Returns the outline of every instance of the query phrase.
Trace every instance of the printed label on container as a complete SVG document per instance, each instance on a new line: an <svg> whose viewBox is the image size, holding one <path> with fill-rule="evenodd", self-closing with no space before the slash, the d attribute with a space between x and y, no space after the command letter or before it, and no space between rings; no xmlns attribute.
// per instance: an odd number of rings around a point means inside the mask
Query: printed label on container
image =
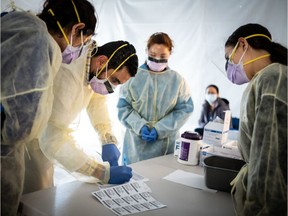
<svg viewBox="0 0 288 216"><path fill-rule="evenodd" d="M182 141L180 150L179 159L184 161L188 161L190 147L190 143L188 142L186 142Z"/></svg>

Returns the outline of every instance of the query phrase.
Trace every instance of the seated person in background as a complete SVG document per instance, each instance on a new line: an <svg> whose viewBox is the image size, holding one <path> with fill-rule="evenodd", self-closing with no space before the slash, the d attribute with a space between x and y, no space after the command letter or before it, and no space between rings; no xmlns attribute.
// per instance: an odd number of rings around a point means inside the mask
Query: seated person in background
<svg viewBox="0 0 288 216"><path fill-rule="evenodd" d="M203 105L200 118L198 122L199 122L199 127L194 130L199 133L202 137L203 133L203 129L206 124L210 121L213 121L217 116L222 119L224 119L225 114L224 110L230 110L229 105L229 101L226 99L222 100L219 96L219 90L217 86L212 84L206 87L205 100L205 101Z"/></svg>

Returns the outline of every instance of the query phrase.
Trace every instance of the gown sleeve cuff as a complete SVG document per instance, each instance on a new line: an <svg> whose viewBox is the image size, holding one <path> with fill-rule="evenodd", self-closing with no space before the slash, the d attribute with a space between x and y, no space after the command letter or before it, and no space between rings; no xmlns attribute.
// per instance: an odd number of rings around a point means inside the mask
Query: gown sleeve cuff
<svg viewBox="0 0 288 216"><path fill-rule="evenodd" d="M101 141L102 145L105 144L116 144L118 143L117 139L114 135L112 131L111 126L106 124L98 124L94 126L94 127L98 134Z"/></svg>
<svg viewBox="0 0 288 216"><path fill-rule="evenodd" d="M108 182L110 178L110 166L108 162L106 162L100 163L94 160L90 160L81 167L78 171L80 173L84 175L90 176L94 177L98 179L103 183L105 184L108 183Z"/></svg>

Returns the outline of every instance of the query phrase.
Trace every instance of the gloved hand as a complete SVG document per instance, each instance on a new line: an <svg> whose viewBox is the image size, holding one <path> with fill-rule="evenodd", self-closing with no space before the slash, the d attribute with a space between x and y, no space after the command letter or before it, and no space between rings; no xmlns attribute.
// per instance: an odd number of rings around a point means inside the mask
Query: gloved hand
<svg viewBox="0 0 288 216"><path fill-rule="evenodd" d="M151 142L153 142L157 140L158 136L158 134L155 128L153 127L151 130L150 135L149 133Z"/></svg>
<svg viewBox="0 0 288 216"><path fill-rule="evenodd" d="M141 136L143 140L148 141L150 140L149 136L150 132L150 130L147 125L144 125L141 130Z"/></svg>
<svg viewBox="0 0 288 216"><path fill-rule="evenodd" d="M115 144L107 144L102 146L102 160L104 161L108 161L111 167L114 166L118 166L118 160L120 156L120 152L116 146Z"/></svg>
<svg viewBox="0 0 288 216"><path fill-rule="evenodd" d="M125 166L113 166L115 167L110 167L110 178L108 182L110 184L121 184L127 182L131 179L132 175L132 168Z"/></svg>
<svg viewBox="0 0 288 216"><path fill-rule="evenodd" d="M142 137L146 135L149 135L150 134L150 130L148 126L146 125L144 125L141 129L141 135Z"/></svg>
<svg viewBox="0 0 288 216"><path fill-rule="evenodd" d="M148 127L145 125L144 125L141 130L141 135L142 139L146 141L147 142L153 142L157 140L158 136L158 134L155 128L152 128L151 132Z"/></svg>

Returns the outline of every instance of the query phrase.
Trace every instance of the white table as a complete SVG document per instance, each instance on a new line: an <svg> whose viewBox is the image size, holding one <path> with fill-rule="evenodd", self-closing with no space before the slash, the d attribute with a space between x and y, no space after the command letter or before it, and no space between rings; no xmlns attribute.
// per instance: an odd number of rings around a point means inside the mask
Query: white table
<svg viewBox="0 0 288 216"><path fill-rule="evenodd" d="M176 158L172 155L167 155L136 163L130 166L137 172L151 180L145 183L152 189L152 196L160 202L168 206L164 208L140 213L134 215L177 216L227 216L231 216L235 215L230 193L221 192L213 193L197 189L162 179L164 177L178 169L203 175L203 168L198 166L188 166L178 163ZM115 216L115 214L100 203L96 198L92 196L91 192L98 190L97 185L85 183L79 181L75 181L48 189L35 192L29 194L23 195L21 200L22 208L22 214L26 216L41 216L45 215L50 216Z"/></svg>

